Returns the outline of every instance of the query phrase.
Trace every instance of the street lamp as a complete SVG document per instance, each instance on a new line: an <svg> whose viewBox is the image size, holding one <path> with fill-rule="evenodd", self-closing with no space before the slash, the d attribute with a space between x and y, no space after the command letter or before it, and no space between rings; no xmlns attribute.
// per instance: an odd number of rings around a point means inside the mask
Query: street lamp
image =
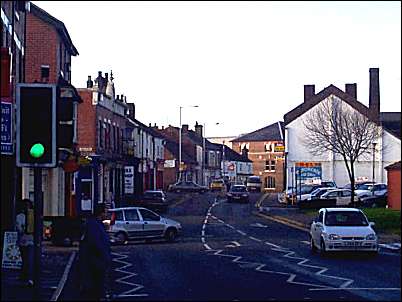
<svg viewBox="0 0 402 302"><path fill-rule="evenodd" d="M373 184L375 181L375 149L376 143L374 142L372 143L373 149L373 161L372 159L373 163L372 178ZM374 195L374 190L373 193Z"/></svg>
<svg viewBox="0 0 402 302"><path fill-rule="evenodd" d="M182 155L181 157L182 149L182 137L181 139L182 133L182 129L181 114L182 108L190 107L194 108L198 108L200 106L196 105L192 105L194 106L188 106L184 107L180 106L179 115L180 124L179 129L179 173L178 180L181 180L181 170L182 164L181 166L182 160Z"/></svg>

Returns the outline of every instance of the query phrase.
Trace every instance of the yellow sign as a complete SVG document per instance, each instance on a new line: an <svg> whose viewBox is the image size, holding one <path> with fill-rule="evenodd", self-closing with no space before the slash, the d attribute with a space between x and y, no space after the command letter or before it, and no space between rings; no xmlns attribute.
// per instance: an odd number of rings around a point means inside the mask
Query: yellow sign
<svg viewBox="0 0 402 302"><path fill-rule="evenodd" d="M276 152L283 152L285 150L285 146L281 145L277 145L277 147L276 145L274 149L275 151Z"/></svg>
<svg viewBox="0 0 402 302"><path fill-rule="evenodd" d="M78 158L78 164L81 165L89 165L91 162L91 158L87 157L83 157L81 156L79 157Z"/></svg>
<svg viewBox="0 0 402 302"><path fill-rule="evenodd" d="M181 171L185 170L186 168L186 164L185 166L184 162L181 162L179 169Z"/></svg>

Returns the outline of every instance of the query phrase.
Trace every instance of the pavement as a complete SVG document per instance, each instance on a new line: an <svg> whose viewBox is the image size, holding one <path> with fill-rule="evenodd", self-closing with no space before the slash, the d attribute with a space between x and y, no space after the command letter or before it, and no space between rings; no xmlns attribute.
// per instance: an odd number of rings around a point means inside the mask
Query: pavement
<svg viewBox="0 0 402 302"><path fill-rule="evenodd" d="M258 211L254 213L256 214L275 221L308 232L312 221L312 217L306 214L296 206L278 202L278 193L265 193L256 204ZM386 250L390 252L401 253L401 236L379 233L378 233L380 249Z"/></svg>
<svg viewBox="0 0 402 302"><path fill-rule="evenodd" d="M71 247L60 247L51 245L49 241L43 241L42 252L41 281L41 292L40 301L54 301L61 300L61 294L69 278L71 269L76 265L76 261L78 250L78 245ZM1 281L1 301L33 301L34 289L25 285L19 279L20 269L6 269L2 268ZM64 295L64 300L70 300L69 297L75 293L72 292L68 295Z"/></svg>

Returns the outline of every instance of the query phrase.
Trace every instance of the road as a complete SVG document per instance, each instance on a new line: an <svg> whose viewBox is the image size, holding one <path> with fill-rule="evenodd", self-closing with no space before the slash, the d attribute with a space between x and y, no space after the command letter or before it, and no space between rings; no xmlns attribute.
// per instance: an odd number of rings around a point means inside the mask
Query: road
<svg viewBox="0 0 402 302"><path fill-rule="evenodd" d="M354 301L359 300L400 301L400 254L381 254L376 257L350 253L323 257L311 253L306 232L269 220L254 214L255 209L254 205L262 196L258 193L251 194L251 204L228 203L222 199L217 199L214 193L187 195L178 199L164 216L177 220L183 225L183 234L177 243L167 243L163 241L141 242L131 242L123 246L113 246L113 272L112 272L114 300L162 301L193 300L203 301L218 300L307 300Z"/></svg>

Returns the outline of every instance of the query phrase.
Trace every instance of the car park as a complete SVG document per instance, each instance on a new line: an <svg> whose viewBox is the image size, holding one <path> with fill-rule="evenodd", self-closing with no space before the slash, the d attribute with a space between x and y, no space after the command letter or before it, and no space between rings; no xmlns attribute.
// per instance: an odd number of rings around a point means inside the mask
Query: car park
<svg viewBox="0 0 402 302"><path fill-rule="evenodd" d="M357 187L357 189L355 192L360 199L365 197L372 196L380 196L378 197L385 196L387 193L387 184L383 183L377 183L373 184L369 183L371 184L363 184Z"/></svg>
<svg viewBox="0 0 402 302"><path fill-rule="evenodd" d="M232 185L230 189L227 193L226 195L227 197L227 201L230 202L237 201L242 202L249 203L249 194L247 190L246 186L242 185Z"/></svg>
<svg viewBox="0 0 402 302"><path fill-rule="evenodd" d="M210 190L213 191L220 191L224 189L225 185L225 184L224 180L220 179L215 179L217 180L213 180L210 185Z"/></svg>
<svg viewBox="0 0 402 302"><path fill-rule="evenodd" d="M330 251L362 251L378 253L378 241L376 233L373 228L375 222L369 222L366 216L360 209L354 208L321 208L318 213L317 217L313 221L310 228L310 242L312 253L318 250L323 254Z"/></svg>
<svg viewBox="0 0 402 302"><path fill-rule="evenodd" d="M199 185L195 183L192 181L180 181L176 183L169 186L168 189L169 192L174 192L178 193L183 192L195 192L204 193L208 191L208 187Z"/></svg>
<svg viewBox="0 0 402 302"><path fill-rule="evenodd" d="M307 200L313 200L320 199L321 196L327 192L336 189L333 187L320 187L322 188L318 188L311 192L308 197Z"/></svg>
<svg viewBox="0 0 402 302"><path fill-rule="evenodd" d="M335 189L327 192L322 195L320 199L334 200L335 202L335 206L350 206L351 204L351 190L347 189ZM354 200L356 204L359 200L357 196L354 196Z"/></svg>
<svg viewBox="0 0 402 302"><path fill-rule="evenodd" d="M129 240L142 239L150 240L163 238L170 242L175 241L178 235L180 235L182 228L180 223L171 219L163 217L148 209L141 207L127 207L123 208L119 208L109 209L107 214L109 218L103 221L103 222L112 242L120 243L124 243Z"/></svg>

